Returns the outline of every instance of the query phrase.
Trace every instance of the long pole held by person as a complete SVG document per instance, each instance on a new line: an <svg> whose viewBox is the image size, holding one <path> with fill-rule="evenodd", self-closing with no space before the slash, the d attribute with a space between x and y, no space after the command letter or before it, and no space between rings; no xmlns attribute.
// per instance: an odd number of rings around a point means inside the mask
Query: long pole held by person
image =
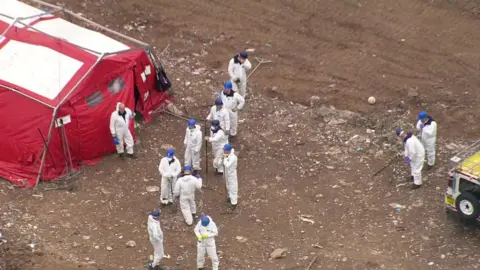
<svg viewBox="0 0 480 270"><path fill-rule="evenodd" d="M205 186L208 187L208 173L209 169L208 164L208 141L206 141L205 144ZM204 136L207 136L207 120L205 120L204 131Z"/></svg>

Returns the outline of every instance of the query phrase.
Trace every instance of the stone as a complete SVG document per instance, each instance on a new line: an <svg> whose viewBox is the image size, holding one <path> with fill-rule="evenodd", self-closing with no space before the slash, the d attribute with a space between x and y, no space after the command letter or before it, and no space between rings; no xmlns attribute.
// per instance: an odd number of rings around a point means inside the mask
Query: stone
<svg viewBox="0 0 480 270"><path fill-rule="evenodd" d="M160 189L160 187L156 186L147 186L146 188L147 192L158 192Z"/></svg>
<svg viewBox="0 0 480 270"><path fill-rule="evenodd" d="M241 243L245 243L247 240L245 237L241 236L237 236L236 239L237 241Z"/></svg>
<svg viewBox="0 0 480 270"><path fill-rule="evenodd" d="M338 112L338 116L343 119L347 119L349 120L359 116L357 113L346 110L341 110L339 111Z"/></svg>
<svg viewBox="0 0 480 270"><path fill-rule="evenodd" d="M84 239L82 240L88 240L92 237L84 235L82 238Z"/></svg>
<svg viewBox="0 0 480 270"><path fill-rule="evenodd" d="M75 242L73 242L72 245L73 248L75 248L79 246L79 244Z"/></svg>
<svg viewBox="0 0 480 270"><path fill-rule="evenodd" d="M283 258L286 257L287 253L287 249L285 248L279 248L275 249L270 255L270 258L275 259Z"/></svg>
<svg viewBox="0 0 480 270"><path fill-rule="evenodd" d="M324 105L321 106L321 107L316 110L316 112L319 116L324 117L326 117L333 114L335 112L332 109Z"/></svg>
<svg viewBox="0 0 480 270"><path fill-rule="evenodd" d="M410 88L407 93L407 96L412 98L413 97L418 97L419 95L418 91L416 90L418 89Z"/></svg>
<svg viewBox="0 0 480 270"><path fill-rule="evenodd" d="M313 107L321 102L321 98L318 96L311 96L309 100L310 106Z"/></svg>
<svg viewBox="0 0 480 270"><path fill-rule="evenodd" d="M126 245L128 247L135 247L136 245L135 241L131 240L127 242Z"/></svg>
<svg viewBox="0 0 480 270"><path fill-rule="evenodd" d="M114 249L112 247L108 246L105 248L109 251L112 251Z"/></svg>

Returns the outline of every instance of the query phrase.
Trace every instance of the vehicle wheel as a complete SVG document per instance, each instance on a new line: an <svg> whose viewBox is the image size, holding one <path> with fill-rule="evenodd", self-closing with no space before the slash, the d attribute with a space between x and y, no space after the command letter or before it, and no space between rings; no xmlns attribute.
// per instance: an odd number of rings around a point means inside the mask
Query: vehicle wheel
<svg viewBox="0 0 480 270"><path fill-rule="evenodd" d="M456 198L456 202L455 203L457 211L461 218L465 220L475 220L478 216L479 215L480 205L477 198L473 195L469 193L462 193Z"/></svg>

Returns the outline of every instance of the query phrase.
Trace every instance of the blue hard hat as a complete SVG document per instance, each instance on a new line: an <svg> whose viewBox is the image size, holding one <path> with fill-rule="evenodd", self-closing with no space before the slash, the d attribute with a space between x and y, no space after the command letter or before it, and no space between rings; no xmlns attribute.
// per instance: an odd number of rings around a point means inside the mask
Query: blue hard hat
<svg viewBox="0 0 480 270"><path fill-rule="evenodd" d="M188 126L190 126L191 127L196 125L196 120L195 119L192 119L188 120Z"/></svg>
<svg viewBox="0 0 480 270"><path fill-rule="evenodd" d="M427 112L423 111L421 111L420 113L419 111L418 118L420 120L422 120L428 117L428 116Z"/></svg>
<svg viewBox="0 0 480 270"><path fill-rule="evenodd" d="M241 57L245 59L249 58L248 57L248 53L246 51L242 51L241 53L240 51L240 55L239 53L240 57Z"/></svg>
<svg viewBox="0 0 480 270"><path fill-rule="evenodd" d="M401 128L397 128L395 132L397 136L401 136L403 134L403 130Z"/></svg>
<svg viewBox="0 0 480 270"><path fill-rule="evenodd" d="M175 152L175 150L171 148L167 150L167 157L171 157L170 158L174 156Z"/></svg>
<svg viewBox="0 0 480 270"><path fill-rule="evenodd" d="M226 151L231 151L232 150L232 146L229 144L225 144L223 150Z"/></svg>
<svg viewBox="0 0 480 270"><path fill-rule="evenodd" d="M215 105L223 105L223 102L221 98L217 98L215 101Z"/></svg>
<svg viewBox="0 0 480 270"><path fill-rule="evenodd" d="M186 165L185 164L184 171L192 171L192 166L190 165Z"/></svg>
<svg viewBox="0 0 480 270"><path fill-rule="evenodd" d="M232 86L232 82L228 81L224 83L224 89L232 89L233 85Z"/></svg>
<svg viewBox="0 0 480 270"><path fill-rule="evenodd" d="M156 209L152 211L151 214L153 217L159 217L160 215L160 211L157 209Z"/></svg>
<svg viewBox="0 0 480 270"><path fill-rule="evenodd" d="M204 216L201 217L201 225L205 227L209 225L210 221L209 217L204 215Z"/></svg>

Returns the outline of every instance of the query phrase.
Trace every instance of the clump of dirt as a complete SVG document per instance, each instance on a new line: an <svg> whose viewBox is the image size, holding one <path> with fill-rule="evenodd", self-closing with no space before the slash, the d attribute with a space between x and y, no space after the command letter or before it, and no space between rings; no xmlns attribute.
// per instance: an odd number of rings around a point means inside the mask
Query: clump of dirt
<svg viewBox="0 0 480 270"><path fill-rule="evenodd" d="M0 249L0 270L21 270L28 269L32 262L31 255L32 251L25 248L20 247L20 245L14 243L9 241L7 242L3 241L5 242L1 242Z"/></svg>

